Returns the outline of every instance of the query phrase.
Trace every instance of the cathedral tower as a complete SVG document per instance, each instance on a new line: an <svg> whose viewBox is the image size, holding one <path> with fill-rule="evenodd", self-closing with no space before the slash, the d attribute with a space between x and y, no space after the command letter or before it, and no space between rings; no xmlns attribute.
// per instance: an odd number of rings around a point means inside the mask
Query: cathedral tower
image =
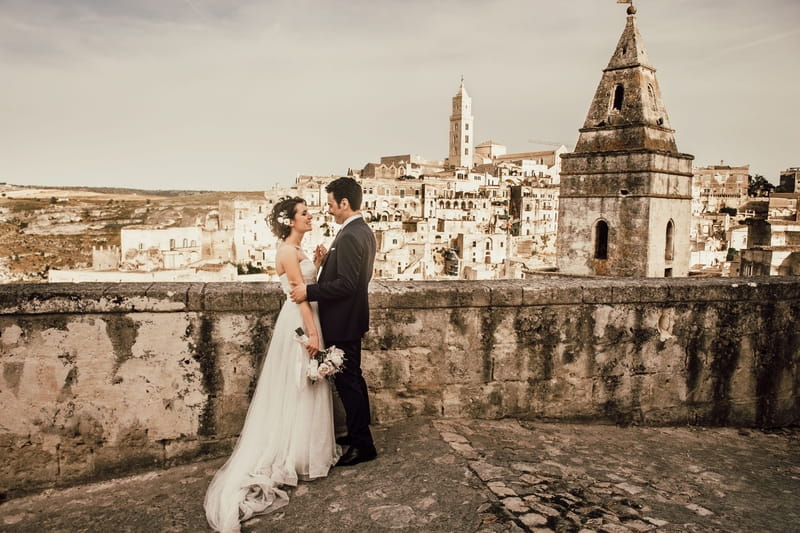
<svg viewBox="0 0 800 533"><path fill-rule="evenodd" d="M628 7L627 23L609 63L604 71L573 153L562 155L557 243L560 272L578 275L667 277L688 275L690 250L691 184L693 156L678 152L655 74L644 47L636 22L636 10L632 5Z"/></svg>
<svg viewBox="0 0 800 533"><path fill-rule="evenodd" d="M462 77L459 89L452 101L452 113L450 117L450 132L448 165L452 167L459 167L472 168L474 135L473 126L473 117L471 113L471 99L466 91Z"/></svg>

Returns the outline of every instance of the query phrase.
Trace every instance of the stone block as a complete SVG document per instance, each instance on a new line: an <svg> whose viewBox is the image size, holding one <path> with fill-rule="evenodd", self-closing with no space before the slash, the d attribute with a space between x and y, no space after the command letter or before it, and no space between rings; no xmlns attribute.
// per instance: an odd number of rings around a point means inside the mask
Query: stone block
<svg viewBox="0 0 800 533"><path fill-rule="evenodd" d="M52 486L58 481L59 468L57 456L55 450L44 449L42 446L31 443L26 437L6 435L0 448L0 455L4 456L0 464L0 493L5 492L12 495L16 492Z"/></svg>
<svg viewBox="0 0 800 533"><path fill-rule="evenodd" d="M225 395L209 399L213 420L213 426L210 434L220 438L237 437L241 432L250 402L251 396L247 394L227 394Z"/></svg>
<svg viewBox="0 0 800 533"><path fill-rule="evenodd" d="M274 313L280 310L287 297L280 288L280 283L250 283L244 285L242 295L242 305L244 310L249 310L261 313Z"/></svg>
<svg viewBox="0 0 800 533"><path fill-rule="evenodd" d="M148 289L159 284L147 283L119 283L106 285L101 300L102 306L94 310L98 312L115 313L123 313L149 310L149 302L145 295Z"/></svg>
<svg viewBox="0 0 800 533"><path fill-rule="evenodd" d="M425 282L394 282L390 284L385 284L380 291L376 289L370 296L370 304L372 308L390 308L394 309L411 308L429 309L433 308L474 307L484 307L490 305L491 293L489 287L470 281L429 281Z"/></svg>
<svg viewBox="0 0 800 533"><path fill-rule="evenodd" d="M494 307L499 306L519 306L523 304L523 292L526 282L519 280L498 280L486 285L490 293L490 306Z"/></svg>
<svg viewBox="0 0 800 533"><path fill-rule="evenodd" d="M430 380L430 375L426 376L424 371L418 372L412 376L410 369L411 351L401 349L388 351L362 351L362 369L365 379L370 386L379 389L407 387L411 383L423 383Z"/></svg>
<svg viewBox="0 0 800 533"><path fill-rule="evenodd" d="M189 283L186 293L186 301L187 309L195 312L204 310L204 301L205 283Z"/></svg>
<svg viewBox="0 0 800 533"><path fill-rule="evenodd" d="M148 310L157 311L184 311L188 310L187 304L188 298L188 291L191 285L190 283L153 283L144 292L146 298L150 303Z"/></svg>
<svg viewBox="0 0 800 533"><path fill-rule="evenodd" d="M167 464L177 464L188 461L201 456L205 455L208 450L207 443L200 440L186 440L176 439L164 442L164 456Z"/></svg>
<svg viewBox="0 0 800 533"><path fill-rule="evenodd" d="M63 439L61 445L58 450L59 462L59 482L68 484L74 482L90 479L94 476L95 469L94 456L92 445L81 441L75 442L75 439Z"/></svg>
<svg viewBox="0 0 800 533"><path fill-rule="evenodd" d="M632 282L623 281L616 283L612 286L612 299L610 303L618 304L639 303L670 303L670 285L668 281L662 280L638 279Z"/></svg>
<svg viewBox="0 0 800 533"><path fill-rule="evenodd" d="M165 461L163 445L156 443L142 446L104 446L95 450L95 474L101 478L106 478L121 474L156 468L163 465Z"/></svg>
<svg viewBox="0 0 800 533"><path fill-rule="evenodd" d="M523 284L523 298L522 305L528 306L551 305L568 305L581 304L583 301L583 289L580 283L573 280L560 279L558 280L536 280Z"/></svg>
<svg viewBox="0 0 800 533"><path fill-rule="evenodd" d="M502 391L502 384L497 382L487 383L488 384L473 385L453 384L445 386L443 393L443 408L442 415L446 417L460 417L493 419L504 417Z"/></svg>
<svg viewBox="0 0 800 533"><path fill-rule="evenodd" d="M14 292L17 299L16 303L5 314L57 314L90 312L98 309L106 285L101 283L80 283L80 291L76 291L76 284L70 283L55 283L51 284L21 284ZM76 292L80 292L80 296L76 296Z"/></svg>
<svg viewBox="0 0 800 533"><path fill-rule="evenodd" d="M230 283L218 282L205 284L203 295L203 303L202 308L206 311L241 311L243 304L243 292L247 284L243 283Z"/></svg>
<svg viewBox="0 0 800 533"><path fill-rule="evenodd" d="M405 419L414 416L438 416L442 409L440 396L436 391L420 390L387 389L387 390L370 391L370 400L373 423L383 424Z"/></svg>
<svg viewBox="0 0 800 533"><path fill-rule="evenodd" d="M676 280L669 288L669 299L673 302L677 303L690 302L730 302L733 298L733 293L728 285L717 281L713 279L708 278L706 279L684 279Z"/></svg>

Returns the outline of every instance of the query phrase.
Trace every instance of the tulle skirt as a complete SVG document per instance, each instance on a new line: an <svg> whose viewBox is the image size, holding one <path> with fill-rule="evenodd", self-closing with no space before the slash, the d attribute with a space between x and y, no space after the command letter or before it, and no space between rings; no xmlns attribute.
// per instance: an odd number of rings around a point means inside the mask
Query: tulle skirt
<svg viewBox="0 0 800 533"><path fill-rule="evenodd" d="M240 531L240 523L254 515L274 511L289 503L286 487L297 486L298 479L309 480L326 476L341 454L341 448L335 444L331 386L327 379L312 383L306 378L307 352L294 338L294 330L304 324L298 306L287 299L279 314L264 364L238 441L231 456L214 477L207 491L204 504L208 522L215 530L227 533ZM315 303L311 305L320 331Z"/></svg>

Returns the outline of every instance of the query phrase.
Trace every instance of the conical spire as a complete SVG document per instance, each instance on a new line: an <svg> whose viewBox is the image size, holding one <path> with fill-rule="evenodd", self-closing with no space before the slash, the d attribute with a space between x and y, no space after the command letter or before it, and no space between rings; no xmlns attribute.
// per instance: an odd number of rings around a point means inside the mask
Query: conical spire
<svg viewBox="0 0 800 533"><path fill-rule="evenodd" d="M635 8L629 6L626 26L620 38L615 51L610 60L606 70L642 66L653 69L646 52L641 35L640 34L636 22Z"/></svg>
<svg viewBox="0 0 800 533"><path fill-rule="evenodd" d="M455 96L458 97L465 97L463 96L469 97L464 85L464 78L462 74L460 81L460 86Z"/></svg>
<svg viewBox="0 0 800 533"><path fill-rule="evenodd" d="M576 145L575 152L587 152L649 149L663 151L678 152L667 113L662 101L660 88L637 26L635 8L629 6L625 27L607 67L605 68Z"/></svg>

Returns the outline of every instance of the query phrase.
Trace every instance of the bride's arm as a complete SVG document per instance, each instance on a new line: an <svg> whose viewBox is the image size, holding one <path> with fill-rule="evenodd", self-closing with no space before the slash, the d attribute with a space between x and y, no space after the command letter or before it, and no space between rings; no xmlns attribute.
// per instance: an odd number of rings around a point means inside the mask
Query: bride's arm
<svg viewBox="0 0 800 533"><path fill-rule="evenodd" d="M287 246L281 246L278 250L276 259L283 269L287 276L291 286L303 283L303 280L297 253L293 247ZM304 324L304 329L309 340L307 347L309 354L313 357L319 350L319 335L313 317L311 306L306 300L298 304Z"/></svg>

